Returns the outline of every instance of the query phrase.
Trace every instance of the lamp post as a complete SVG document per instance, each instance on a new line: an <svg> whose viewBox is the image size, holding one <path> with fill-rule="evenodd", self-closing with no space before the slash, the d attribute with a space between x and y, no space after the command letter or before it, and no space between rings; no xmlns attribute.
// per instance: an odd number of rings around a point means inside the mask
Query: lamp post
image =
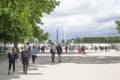
<svg viewBox="0 0 120 80"><path fill-rule="evenodd" d="M58 42L58 38L59 36L58 31L58 27L57 29L57 37L56 35L57 39L57 44Z"/></svg>
<svg viewBox="0 0 120 80"><path fill-rule="evenodd" d="M67 35L68 28L67 27L66 28L64 24L63 29L63 33L64 45L66 45Z"/></svg>
<svg viewBox="0 0 120 80"><path fill-rule="evenodd" d="M65 47L65 41L66 43L65 36L65 29L66 31L65 26L63 26L63 38L64 42L63 43Z"/></svg>

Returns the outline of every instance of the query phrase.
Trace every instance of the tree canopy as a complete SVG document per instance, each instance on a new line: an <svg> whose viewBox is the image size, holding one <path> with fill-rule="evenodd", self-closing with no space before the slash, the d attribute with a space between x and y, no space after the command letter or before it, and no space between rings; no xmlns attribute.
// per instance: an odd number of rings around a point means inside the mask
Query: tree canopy
<svg viewBox="0 0 120 80"><path fill-rule="evenodd" d="M25 38L26 39L30 40L33 39L35 37L36 37L40 40L43 41L47 39L48 37L48 33L44 33L44 32L41 28L36 25L38 24L42 24L42 22L41 18L43 17L43 13L47 13L48 14L55 9L55 7L59 5L59 1L53 0L0 0L0 39L1 41L12 42L23 42Z"/></svg>
<svg viewBox="0 0 120 80"><path fill-rule="evenodd" d="M114 22L117 24L116 30L117 29L120 34L120 20L118 20Z"/></svg>

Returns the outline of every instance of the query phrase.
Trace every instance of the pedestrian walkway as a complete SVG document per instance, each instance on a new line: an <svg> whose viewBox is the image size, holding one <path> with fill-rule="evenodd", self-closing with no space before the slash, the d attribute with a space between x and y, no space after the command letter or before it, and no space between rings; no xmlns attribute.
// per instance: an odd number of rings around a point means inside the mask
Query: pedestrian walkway
<svg viewBox="0 0 120 80"><path fill-rule="evenodd" d="M35 66L30 66L28 70L28 75L23 74L22 67L22 65L20 61L17 63L16 64L16 73L9 75L7 75L7 70L8 64L6 59L0 61L0 80L120 80L120 75L119 77L120 69L120 54L119 52L111 51L110 53L106 52L100 53L102 52L92 53L88 53L85 55L74 53L62 54L62 63L59 63L57 60L57 55L54 63L51 63L51 61L50 54L46 53L40 54L38 54L37 61ZM30 62L31 64L31 61Z"/></svg>

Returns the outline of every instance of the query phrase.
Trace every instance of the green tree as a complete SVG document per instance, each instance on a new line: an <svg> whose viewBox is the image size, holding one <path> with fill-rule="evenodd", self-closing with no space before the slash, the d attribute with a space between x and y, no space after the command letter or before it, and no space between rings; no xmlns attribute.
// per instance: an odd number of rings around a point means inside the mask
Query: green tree
<svg viewBox="0 0 120 80"><path fill-rule="evenodd" d="M111 42L109 43L113 42L112 43L120 42L120 36L115 36L113 37L106 37L106 42Z"/></svg>
<svg viewBox="0 0 120 80"><path fill-rule="evenodd" d="M1 41L8 42L13 42L17 48L17 43L19 42L23 42L25 38L26 39L30 40L34 38L34 37L38 37L38 39L45 40L48 38L48 33L45 33L37 26L38 22L40 24L42 24L42 22L41 18L43 17L43 13L47 13L48 14L55 9L56 6L59 5L59 2L55 0L0 0L0 35L1 35L0 37Z"/></svg>
<svg viewBox="0 0 120 80"><path fill-rule="evenodd" d="M77 43L82 43L83 42L83 38L78 38L78 37L74 39L74 42Z"/></svg>
<svg viewBox="0 0 120 80"><path fill-rule="evenodd" d="M65 42L65 40L63 38L61 42L63 45Z"/></svg>
<svg viewBox="0 0 120 80"><path fill-rule="evenodd" d="M70 44L70 40L68 40L70 39L66 40L66 45Z"/></svg>
<svg viewBox="0 0 120 80"><path fill-rule="evenodd" d="M52 40L49 39L48 42L48 44L52 44L53 43Z"/></svg>
<svg viewBox="0 0 120 80"><path fill-rule="evenodd" d="M120 20L118 20L114 22L117 24L116 30L117 29L120 34Z"/></svg>
<svg viewBox="0 0 120 80"><path fill-rule="evenodd" d="M98 42L105 42L105 37L85 37L84 39L83 37L83 42L95 43Z"/></svg>

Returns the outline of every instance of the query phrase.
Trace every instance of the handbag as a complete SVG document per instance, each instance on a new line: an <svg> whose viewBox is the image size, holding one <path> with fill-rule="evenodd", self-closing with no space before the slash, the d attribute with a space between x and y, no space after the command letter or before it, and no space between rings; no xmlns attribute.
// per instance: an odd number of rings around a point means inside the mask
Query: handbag
<svg viewBox="0 0 120 80"><path fill-rule="evenodd" d="M53 49L51 49L50 51L52 54L53 50Z"/></svg>

